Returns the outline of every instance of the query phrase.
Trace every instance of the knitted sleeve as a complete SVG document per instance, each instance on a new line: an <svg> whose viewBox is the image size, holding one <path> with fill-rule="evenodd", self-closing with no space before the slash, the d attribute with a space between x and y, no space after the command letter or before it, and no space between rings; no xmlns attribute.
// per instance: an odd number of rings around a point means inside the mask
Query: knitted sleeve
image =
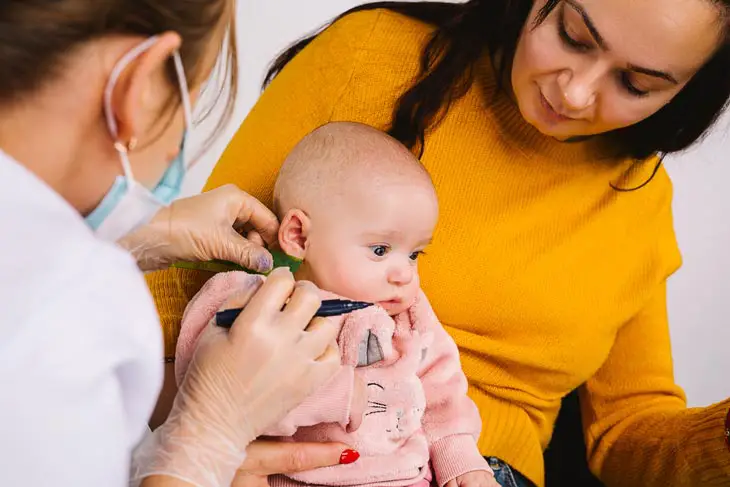
<svg viewBox="0 0 730 487"><path fill-rule="evenodd" d="M724 421L730 404L730 400L705 408L687 409L683 391L674 382L666 304L666 285L662 284L648 304L619 331L608 359L599 371L581 390L581 404L590 466L593 472L609 487L705 487L727 485L730 478L730 455L724 443Z"/></svg>

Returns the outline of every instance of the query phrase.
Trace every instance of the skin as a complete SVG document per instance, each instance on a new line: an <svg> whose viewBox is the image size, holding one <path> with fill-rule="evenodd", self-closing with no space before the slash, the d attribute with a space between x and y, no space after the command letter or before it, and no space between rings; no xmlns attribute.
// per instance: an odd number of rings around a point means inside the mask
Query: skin
<svg viewBox="0 0 730 487"><path fill-rule="evenodd" d="M349 197L338 200L326 217L307 217L305 212L295 210L289 213L280 232L282 246L302 256L304 263L296 277L313 281L321 288L350 299L377 303L393 316L404 311L414 302L420 285L416 261L431 240L437 217L437 208L433 191L427 187L400 182L367 189L359 185L352 188Z"/></svg>
<svg viewBox="0 0 730 487"><path fill-rule="evenodd" d="M718 8L707 0L613 0L609 2L598 0L565 0L559 4L541 24L534 26L543 1L536 2L518 44L514 59L511 78L514 94L523 117L543 134L560 139L597 134L632 125L652 115L670 101L686 84L717 48L724 27Z"/></svg>
<svg viewBox="0 0 730 487"><path fill-rule="evenodd" d="M277 185L279 206L285 206L279 232L279 244L285 252L304 261L295 278L310 280L320 288L350 299L377 303L393 316L404 311L414 302L420 286L417 265L418 258L431 241L438 217L438 204L436 194L430 179L416 159L405 149L396 148L387 136L366 127L353 124L335 124L316 131L311 137L305 139L286 161ZM329 137L334 147L317 149L321 137Z"/></svg>
<svg viewBox="0 0 730 487"><path fill-rule="evenodd" d="M722 26L717 10L710 2L693 0L658 0L601 2L597 0L563 2L539 27L531 28L543 2L536 2L519 43L513 64L512 85L522 116L544 134L561 139L604 132L637 123L663 107L687 83L716 47ZM81 89L68 80L48 88L35 114L7 107L5 120L13 120L13 127L0 127L0 143L8 153L22 161L85 214L97 204L120 170L116 153L109 146L108 135L99 123L98 113L88 113L77 108L90 105L92 95L101 87L93 85L106 76L116 58L132 46L130 39L114 39L108 49L80 54L97 56L102 62L72 64L69 71L90 81ZM161 125L156 117L161 107L154 105L159 90L169 91L169 82L162 86L160 72L149 68L160 63L155 58L167 57L178 40L166 38L159 46L166 46L167 55L155 48L142 57L151 61L146 65L140 59L124 74L129 82L121 83L115 96L115 111L124 137L141 134L156 134L161 145L150 145L140 136L140 149L131 157L135 175L151 187L176 154L182 130L182 113L172 114L174 121L160 136ZM52 134L57 143L23 147L14 142L27 138L19 131L23 126L27 132ZM629 70L630 65L670 74L674 81ZM53 168L42 168L38 162L51 159L58 161ZM125 109L125 100L130 100L145 110ZM139 69L146 67L148 75L134 78ZM559 28L564 18L568 42ZM603 46L598 42L595 32L599 33ZM584 18L592 19L590 28ZM95 164L87 164L93 156Z"/></svg>
<svg viewBox="0 0 730 487"><path fill-rule="evenodd" d="M417 264L418 258L430 242L438 219L438 201L432 182L418 161L408 151L394 150L386 136L369 128L352 124L331 124L320 129L300 143L315 147L297 147L284 164L275 193L280 211L284 211L279 234L279 245L288 254L304 260L295 278L310 280L320 288L350 299L377 303L393 316L408 309L415 299L420 288ZM491 473L478 471L465 474L449 482L447 487L499 487ZM364 384L355 382L355 394L368 399ZM319 137L331 137L330 142L336 146L324 148Z"/></svg>
<svg viewBox="0 0 730 487"><path fill-rule="evenodd" d="M116 141L109 133L100 101L113 68L119 59L146 38L135 36L107 36L90 41L65 57L62 71L33 94L3 105L0 120L0 147L43 181L82 215L87 215L98 205L117 177L123 173L119 155L114 148L115 141L125 146L136 138L136 147L128 154L135 180L150 188L155 185L179 151L185 125L182 107L175 105L171 110L165 101L179 98L179 84L170 82L166 70L171 56L181 46L181 37L175 32L160 33L154 46L138 57L124 71L113 90L112 109L119 131ZM237 477L265 483L265 474L310 469L337 464L346 445L271 445L256 441L250 445L247 463L243 465ZM228 188L194 204L184 203L175 208L189 214L187 221L197 224L200 215L213 212L229 218L215 231L232 233L226 238L233 239L232 225L248 220L257 228L257 243L264 243L261 236L276 235L275 215L250 202L251 197ZM203 81L209 77L219 54L222 37L214 35L195 79L189 81L189 97L194 106ZM157 476L144 479L143 486L181 486L190 484L176 478ZM152 223L163 226L164 235L185 240L192 238L184 231L172 232L169 212ZM212 233L195 240L199 251L221 244L221 239ZM203 260L226 258L246 264L245 259L214 252L199 256ZM255 212L266 220L265 225L256 218L249 219ZM38 134L43 134L43 144L27 142L38 139ZM127 248L135 249L134 238ZM159 411L158 421L167 415ZM164 243L168 244L183 245L178 241ZM223 204L225 212L216 212ZM295 302L287 308L299 308ZM161 254L162 261L171 256ZM225 32L222 25L219 36Z"/></svg>
<svg viewBox="0 0 730 487"><path fill-rule="evenodd" d="M145 39L131 37L109 37L84 46L68 62L68 68L54 83L50 83L35 97L35 103L7 107L0 130L0 144L11 156L20 161L48 184L82 214L86 215L97 206L117 176L123 173L118 154L114 148L114 142L104 122L99 94L103 92L112 69L120 57ZM181 44L179 34L168 32L160 36L159 40L151 49L140 56L123 72L114 90L111 106L119 128L118 142L127 145L134 137L138 141L136 149L130 152L130 163L136 179L148 187L153 187L179 151L184 125L182 107L165 111L165 102L172 95L178 96L179 88L170 83L165 71L168 60ZM218 52L211 46L210 54L204 63L203 76L210 74ZM26 144L29 132L46 134L43 144ZM194 105L201 84L192 82L189 95Z"/></svg>
<svg viewBox="0 0 730 487"><path fill-rule="evenodd" d="M268 487L268 475L292 473L330 466L338 464L342 451L348 446L334 443L288 443L265 441L260 440L252 443L247 450L247 457L232 483L232 487ZM157 476L146 478L142 485L146 487L181 487L193 485L174 478Z"/></svg>

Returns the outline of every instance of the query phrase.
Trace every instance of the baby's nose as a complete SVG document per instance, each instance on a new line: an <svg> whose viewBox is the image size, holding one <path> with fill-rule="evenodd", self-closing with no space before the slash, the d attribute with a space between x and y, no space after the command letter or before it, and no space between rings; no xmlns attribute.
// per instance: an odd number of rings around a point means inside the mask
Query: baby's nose
<svg viewBox="0 0 730 487"><path fill-rule="evenodd" d="M412 282L414 274L414 269L410 266L400 266L390 269L388 276L388 282L393 285L403 286L408 284Z"/></svg>

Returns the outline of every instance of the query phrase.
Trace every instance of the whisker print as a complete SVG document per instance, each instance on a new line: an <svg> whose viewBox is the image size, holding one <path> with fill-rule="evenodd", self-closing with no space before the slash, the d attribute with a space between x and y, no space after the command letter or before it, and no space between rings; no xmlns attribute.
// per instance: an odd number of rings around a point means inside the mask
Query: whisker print
<svg viewBox="0 0 730 487"><path fill-rule="evenodd" d="M365 414L365 416L368 416L374 414L385 413L388 411L382 410L376 410L378 411L373 411Z"/></svg>

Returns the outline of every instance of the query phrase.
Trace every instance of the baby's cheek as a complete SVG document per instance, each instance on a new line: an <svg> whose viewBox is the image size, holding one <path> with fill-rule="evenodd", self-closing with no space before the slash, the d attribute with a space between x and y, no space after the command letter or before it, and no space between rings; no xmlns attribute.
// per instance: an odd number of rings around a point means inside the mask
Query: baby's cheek
<svg viewBox="0 0 730 487"><path fill-rule="evenodd" d="M322 281L319 285L326 290L350 299L361 299L363 292L366 292L364 274L355 261L349 261L345 259L340 259L332 258L328 264L324 265L321 273Z"/></svg>

